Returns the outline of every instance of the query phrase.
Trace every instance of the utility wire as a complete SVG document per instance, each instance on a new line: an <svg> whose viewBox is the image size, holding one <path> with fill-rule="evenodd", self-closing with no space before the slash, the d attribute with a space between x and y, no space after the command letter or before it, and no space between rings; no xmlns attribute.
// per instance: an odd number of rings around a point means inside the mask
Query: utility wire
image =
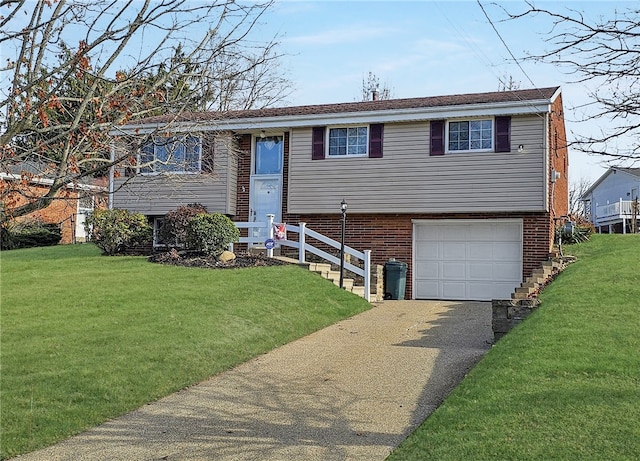
<svg viewBox="0 0 640 461"><path fill-rule="evenodd" d="M485 9L480 0L476 0L483 13L486 18L498 37L513 60L534 88L536 88L535 84L520 64L518 60L512 52L507 44L499 32L491 19L487 13Z"/></svg>

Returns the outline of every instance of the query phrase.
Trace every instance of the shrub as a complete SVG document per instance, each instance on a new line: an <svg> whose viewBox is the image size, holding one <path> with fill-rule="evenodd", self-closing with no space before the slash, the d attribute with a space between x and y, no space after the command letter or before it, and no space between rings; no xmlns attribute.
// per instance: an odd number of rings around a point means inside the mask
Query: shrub
<svg viewBox="0 0 640 461"><path fill-rule="evenodd" d="M555 241L558 242L560 237L563 244L573 244L588 241L593 230L593 227L588 225L575 225L573 231L573 233L569 232L562 226L556 227L555 232Z"/></svg>
<svg viewBox="0 0 640 461"><path fill-rule="evenodd" d="M55 223L45 223L38 220L28 220L20 222L15 222L8 226L3 226L2 230L1 241L2 250L34 247L49 246L55 245L59 243L62 237L62 232L60 226Z"/></svg>
<svg viewBox="0 0 640 461"><path fill-rule="evenodd" d="M137 247L151 243L152 235L152 229L145 216L140 213L131 212L121 209L100 209L93 212L85 221L85 227L89 236L91 241L101 248L104 254L112 255L129 251Z"/></svg>
<svg viewBox="0 0 640 461"><path fill-rule="evenodd" d="M188 248L204 253L208 255L218 256L232 243L238 241L240 235L239 231L233 222L225 215L217 213L211 214L199 214L191 219L187 226L187 244Z"/></svg>
<svg viewBox="0 0 640 461"><path fill-rule="evenodd" d="M190 220L199 214L207 213L208 212L205 206L197 203L179 206L178 208L167 213L164 217L162 225L158 230L157 235L158 240L170 247L186 247L187 227Z"/></svg>

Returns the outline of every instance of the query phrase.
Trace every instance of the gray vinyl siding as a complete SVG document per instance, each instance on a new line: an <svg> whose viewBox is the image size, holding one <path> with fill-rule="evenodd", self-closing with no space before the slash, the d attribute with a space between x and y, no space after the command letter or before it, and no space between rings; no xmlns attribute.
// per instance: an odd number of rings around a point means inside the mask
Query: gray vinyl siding
<svg viewBox="0 0 640 461"><path fill-rule="evenodd" d="M340 201L345 197L350 213L444 213L530 211L540 211L546 208L545 191L545 120L543 116L512 117L511 136L511 153L458 153L441 156L429 156L429 122L416 123L384 124L383 158L352 157L311 160L311 129L293 130L291 140L288 209L289 213L337 213ZM518 147L524 145L524 153L518 153Z"/></svg>
<svg viewBox="0 0 640 461"><path fill-rule="evenodd" d="M138 175L126 178L123 174L114 181L113 207L140 212L146 215L162 215L181 205L192 203L201 203L211 212L218 212L230 215L234 215L236 211L237 190L237 159L235 155L230 153L226 141L216 139L213 172L205 174L178 174Z"/></svg>

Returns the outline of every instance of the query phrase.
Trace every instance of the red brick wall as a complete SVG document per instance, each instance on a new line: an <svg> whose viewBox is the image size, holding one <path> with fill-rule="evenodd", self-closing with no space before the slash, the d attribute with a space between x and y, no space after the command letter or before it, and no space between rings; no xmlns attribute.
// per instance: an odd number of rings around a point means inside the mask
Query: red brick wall
<svg viewBox="0 0 640 461"><path fill-rule="evenodd" d="M549 141L550 169L549 176L551 179L551 171L554 170L561 174L555 183L551 183L549 188L551 208L552 214L551 218L569 214L568 192L569 188L568 153L562 98L560 94L552 105L549 123Z"/></svg>
<svg viewBox="0 0 640 461"><path fill-rule="evenodd" d="M249 209L250 185L251 155L251 135L245 134L240 137L238 141L239 145L238 171L237 184L237 199L235 220L243 222L248 221Z"/></svg>
<svg viewBox="0 0 640 461"><path fill-rule="evenodd" d="M414 219L434 220L441 219L476 219L519 218L523 219L523 279L548 258L552 242L549 227L550 218L548 213L525 214L507 213L503 214L405 214L385 215L381 214L355 215L347 215L345 238L346 245L361 250L372 249L372 263L382 265L391 257L408 264L406 297L410 298L412 294L412 232ZM340 214L332 215L285 215L285 223L296 224L301 221L306 222L308 227L340 242L341 225Z"/></svg>
<svg viewBox="0 0 640 461"><path fill-rule="evenodd" d="M62 231L62 239L60 243L72 243L73 227L76 224L71 220L77 211L77 192L68 190L62 190L47 208L16 218L19 221L32 219L41 221L45 223L51 223L60 224ZM2 198L13 208L27 203L27 198L16 192ZM23 187L23 193L35 197L43 196L48 190L48 188L35 185Z"/></svg>
<svg viewBox="0 0 640 461"><path fill-rule="evenodd" d="M78 200L78 192L67 189L62 189L56 196L52 203L46 208L34 212L27 215L16 218L18 221L32 219L41 221L45 223L52 223L60 225L62 232L61 244L68 244L73 243L73 237L75 233L75 220L77 212ZM7 192L2 199L13 208L24 204L28 201L23 195L17 192ZM33 197L40 197L45 195L49 189L42 186L32 185L27 187L22 186L22 192L27 195ZM107 208L107 203L106 194L103 194L96 205L97 208Z"/></svg>

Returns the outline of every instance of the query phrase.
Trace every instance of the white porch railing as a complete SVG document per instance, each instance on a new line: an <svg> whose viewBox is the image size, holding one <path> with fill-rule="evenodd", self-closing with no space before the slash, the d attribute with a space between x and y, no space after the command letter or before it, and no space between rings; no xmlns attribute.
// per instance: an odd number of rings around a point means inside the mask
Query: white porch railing
<svg viewBox="0 0 640 461"><path fill-rule="evenodd" d="M291 233L298 233L298 241L290 240L277 240L275 244L298 249L299 260L301 264L306 262L304 253L309 252L320 257L333 264L340 265L340 258L332 255L307 242L307 237L318 241L338 250L341 248L341 243L327 237L306 227L306 223L302 222L297 225L286 224L287 237ZM363 278L365 299L370 302L371 276L371 250L359 251L345 245L345 254L364 262L362 268L345 261L344 266L345 270L349 271ZM248 235L240 238L238 243L245 243L252 246L265 244L265 240L252 231L256 229L267 229L268 239L274 239L274 215L267 215L268 220L264 222L234 222L238 229L248 229ZM267 248L267 257L273 257L273 248Z"/></svg>
<svg viewBox="0 0 640 461"><path fill-rule="evenodd" d="M601 221L606 220L612 218L616 219L627 218L631 218L633 214L633 201L623 201L621 198L619 201L610 204L598 206L596 208L596 220Z"/></svg>
<svg viewBox="0 0 640 461"><path fill-rule="evenodd" d="M635 228L633 224L637 223L640 218L640 211L638 207L637 201L630 200L626 201L621 199L619 201L605 205L596 206L594 224L598 228L609 225L609 233L616 223L622 223L622 232L626 233L628 221L630 222L632 227L632 232ZM634 214L634 205L636 209Z"/></svg>

